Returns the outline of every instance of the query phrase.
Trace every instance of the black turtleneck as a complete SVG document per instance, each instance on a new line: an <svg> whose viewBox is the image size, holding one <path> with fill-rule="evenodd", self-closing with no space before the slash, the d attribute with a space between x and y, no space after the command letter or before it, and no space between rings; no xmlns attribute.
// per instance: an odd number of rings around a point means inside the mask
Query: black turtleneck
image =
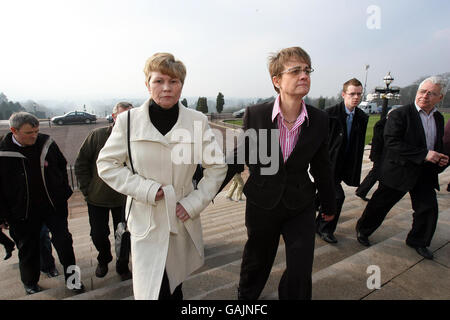
<svg viewBox="0 0 450 320"><path fill-rule="evenodd" d="M166 135L170 131L177 121L179 113L178 101L175 105L168 109L164 109L151 99L150 101L149 110L149 114L151 122L158 130L162 135Z"/></svg>

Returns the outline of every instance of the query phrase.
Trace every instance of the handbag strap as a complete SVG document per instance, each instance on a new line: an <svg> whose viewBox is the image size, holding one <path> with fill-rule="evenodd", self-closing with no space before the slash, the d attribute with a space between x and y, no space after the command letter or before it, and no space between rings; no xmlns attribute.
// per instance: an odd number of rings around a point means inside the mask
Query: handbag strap
<svg viewBox="0 0 450 320"><path fill-rule="evenodd" d="M133 175L135 172L132 160L130 144L130 110L128 110L127 113L127 141L128 155L130 162ZM131 202L129 208L128 214L125 220L125 224L127 225L127 222L131 211L132 201L133 203L133 198L131 198Z"/></svg>
<svg viewBox="0 0 450 320"><path fill-rule="evenodd" d="M128 110L127 113L127 140L128 154L131 166L131 168L134 175L135 173L135 172L132 160L130 144L130 110Z"/></svg>

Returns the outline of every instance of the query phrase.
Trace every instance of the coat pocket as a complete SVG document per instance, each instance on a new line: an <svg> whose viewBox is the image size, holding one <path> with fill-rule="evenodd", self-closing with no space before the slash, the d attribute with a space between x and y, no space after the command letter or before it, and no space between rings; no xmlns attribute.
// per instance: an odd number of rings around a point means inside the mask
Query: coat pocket
<svg viewBox="0 0 450 320"><path fill-rule="evenodd" d="M151 221L153 210L152 206L139 202L134 199L132 203L132 208L128 220L128 228L132 236L140 238L143 238L147 236L150 230L151 226ZM128 214L129 206L128 201L126 209L126 215Z"/></svg>

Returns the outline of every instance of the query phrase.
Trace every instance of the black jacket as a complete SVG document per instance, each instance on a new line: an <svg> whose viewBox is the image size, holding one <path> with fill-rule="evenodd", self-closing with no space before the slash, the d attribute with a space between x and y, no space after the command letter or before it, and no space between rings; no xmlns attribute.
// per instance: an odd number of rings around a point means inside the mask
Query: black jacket
<svg viewBox="0 0 450 320"><path fill-rule="evenodd" d="M373 134L371 146L371 149L369 157L372 162L382 161L382 158L384 147L384 136L383 138L384 129L386 122L387 118L380 119L374 126L373 130Z"/></svg>
<svg viewBox="0 0 450 320"><path fill-rule="evenodd" d="M19 152L18 153L12 140L12 133L8 133L0 143L0 218L8 220L23 220L27 219L30 212L30 197L29 174L29 166L28 159ZM66 204L66 202L71 195L72 191L68 183L67 164L66 160L56 144L48 135L43 134L39 134L36 143L38 145L42 159L41 164L45 190L51 206L58 212L59 207Z"/></svg>
<svg viewBox="0 0 450 320"><path fill-rule="evenodd" d="M347 129L346 120L347 116L345 109L344 102L342 102L325 110L329 116L329 146L330 158L332 165L334 176L337 181L343 181L350 186L359 186L365 142L365 138L368 120L368 116L359 108L355 108L355 113L353 119L349 142L347 138ZM346 153L347 144L349 144L349 148Z"/></svg>
<svg viewBox="0 0 450 320"><path fill-rule="evenodd" d="M385 152L386 152L382 167L380 181L387 186L397 190L407 192L411 190L418 182L419 177L425 179L419 183L425 183L439 190L438 173L442 172L446 167L440 167L436 164L424 161L428 152L424 130L420 116L414 104L410 104L401 107L391 112L386 122L384 133ZM436 125L436 140L434 150L438 152L443 152L444 119L441 113L437 111L433 114Z"/></svg>
<svg viewBox="0 0 450 320"><path fill-rule="evenodd" d="M233 163L237 162L236 154L242 152L240 148L245 144L245 162L249 169L250 175L243 189L248 201L261 208L272 209L281 201L289 209L302 210L314 202L316 188L321 196L323 203L323 212L333 216L336 212L335 193L328 151L328 118L325 112L311 106L306 106L309 118L302 124L298 142L285 164L279 144L279 131L270 129L277 129L277 120L271 120L274 101L266 103L251 106L246 109L244 116L244 131L248 137L245 143L235 150ZM235 173L243 170L243 164L230 165L224 185L228 182ZM276 153L273 159L278 160L267 162L263 155ZM263 172L272 166L277 169L269 174ZM272 151L271 144L272 138L278 148ZM308 172L308 166L314 179L314 184L310 178ZM262 144L264 141L268 147L268 153ZM251 131L257 133L252 136ZM267 133L265 140L263 133ZM256 157L252 160L252 154Z"/></svg>

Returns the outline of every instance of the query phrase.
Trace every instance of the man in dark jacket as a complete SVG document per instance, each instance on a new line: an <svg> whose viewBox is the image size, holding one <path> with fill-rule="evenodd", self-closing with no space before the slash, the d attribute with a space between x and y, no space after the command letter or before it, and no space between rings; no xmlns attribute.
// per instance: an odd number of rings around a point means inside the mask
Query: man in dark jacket
<svg viewBox="0 0 450 320"><path fill-rule="evenodd" d="M370 200L366 197L371 188L372 188L379 179L381 166L384 143L383 134L386 121L387 118L383 118L376 123L373 129L373 136L371 145L371 149L369 157L373 164L372 168L367 175L355 192L356 195L365 201L369 201Z"/></svg>
<svg viewBox="0 0 450 320"><path fill-rule="evenodd" d="M88 135L79 151L75 164L75 173L80 184L80 189L84 196L88 206L89 221L91 228L91 237L94 244L99 253L97 257L98 263L96 271L96 276L102 278L108 273L108 263L112 261L111 248L109 237L110 232L109 225L109 211L111 211L115 231L119 222L125 221L125 209L126 197L110 188L110 187L98 177L96 161L99 153L105 144L112 131L112 126L98 128L94 130ZM121 259L117 256L116 270L123 280L129 279L132 276L128 266L129 261L128 257ZM114 106L112 115L114 122L118 114L132 108L132 104L125 102L119 102Z"/></svg>
<svg viewBox="0 0 450 320"><path fill-rule="evenodd" d="M444 170L448 164L449 157L443 153L444 118L435 106L443 99L446 81L438 77L431 77L424 80L420 85L416 94L415 103L403 106L390 113L384 131L384 140L386 152L382 165L380 183L357 223L356 229L358 242L369 247L370 243L368 237L380 226L390 209L409 191L414 212L412 228L407 236L406 244L416 250L418 254L428 259L433 259L433 253L427 248L430 244L435 231L438 218L438 206L435 189L439 190L438 174Z"/></svg>
<svg viewBox="0 0 450 320"><path fill-rule="evenodd" d="M360 102L363 88L361 82L354 78L344 83L342 94L343 100L341 103L327 109L326 110L329 116L329 150L334 176L336 195L336 215L334 219L330 221L325 221L320 213L316 219L316 231L322 239L329 243L338 243L334 235L345 198L345 194L341 184L342 181L351 186L359 186L365 142L366 131L368 120L368 116L361 110L357 107Z"/></svg>
<svg viewBox="0 0 450 320"><path fill-rule="evenodd" d="M69 283L70 267L75 265L75 257L72 244L72 237L69 231L67 222L68 214L67 200L71 196L72 191L69 185L66 167L66 160L53 140L47 135L39 133L39 122L37 118L27 112L19 112L12 115L9 120L11 132L7 134L0 144L0 207L1 219L6 220L10 227L10 234L16 243L19 250L19 267L22 281L28 295L42 290L38 285L40 273L40 234L43 223L47 226L52 234L52 241L63 267L68 287L78 293L84 291L84 285L79 281L74 285Z"/></svg>

